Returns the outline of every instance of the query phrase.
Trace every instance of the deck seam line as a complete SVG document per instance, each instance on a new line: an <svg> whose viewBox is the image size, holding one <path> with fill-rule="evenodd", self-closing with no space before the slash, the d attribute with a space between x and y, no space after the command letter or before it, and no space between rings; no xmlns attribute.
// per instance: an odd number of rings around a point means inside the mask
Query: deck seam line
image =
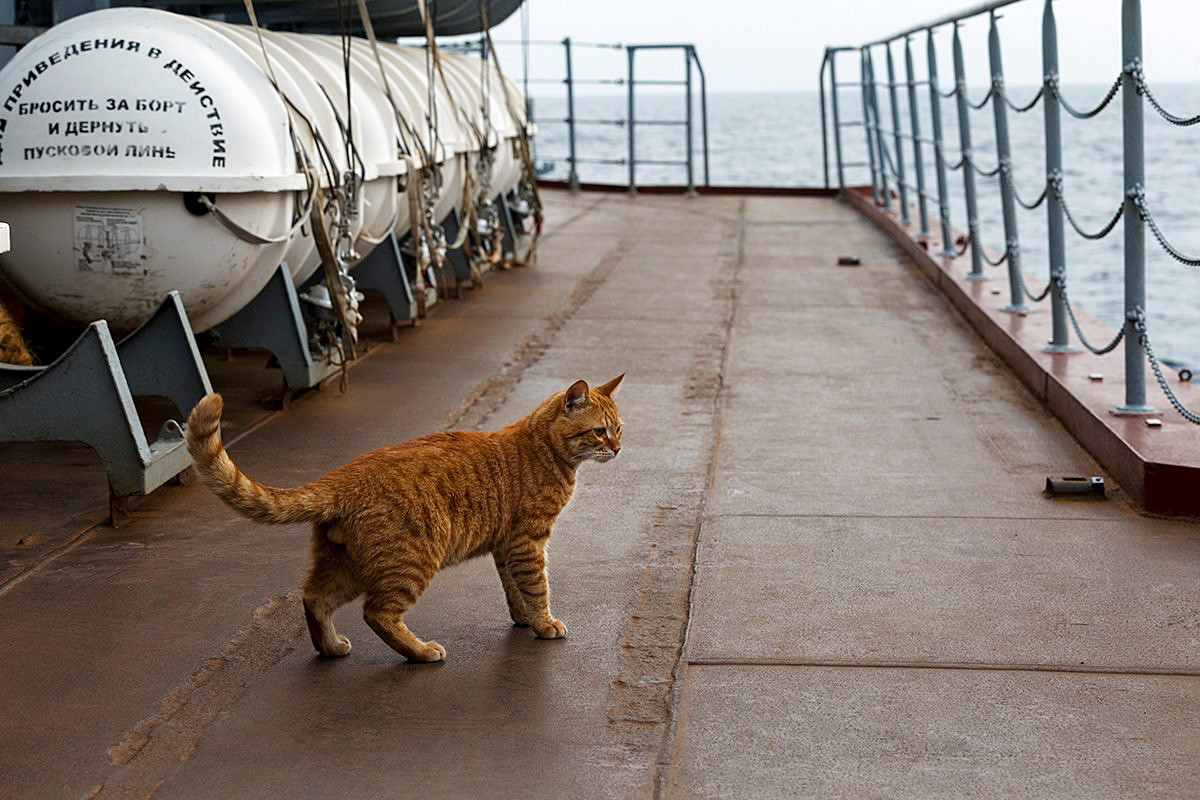
<svg viewBox="0 0 1200 800"><path fill-rule="evenodd" d="M679 717L684 675L689 665L687 655L694 614L696 579L701 558L701 542L705 517L711 506L722 434L723 412L728 385L727 378L734 327L737 318L739 282L745 259L747 200L743 197L739 203L736 221L735 244L730 281L729 307L724 322L724 339L722 343L716 391L713 402L713 432L710 443L708 468L702 500L703 511L695 527L691 559L688 565L688 586L685 604L686 617L676 662L672 669L667 724L656 766L656 773L653 791L654 800L663 800L667 794L669 775L678 741Z"/></svg>
<svg viewBox="0 0 1200 800"><path fill-rule="evenodd" d="M1132 667L1047 664L1012 664L985 662L876 661L730 658L696 658L688 661L688 666L832 668L865 669L913 669L959 671L1036 672L1079 674L1149 676L1200 677L1200 668L1172 667L1155 668L1151 667Z"/></svg>
<svg viewBox="0 0 1200 800"><path fill-rule="evenodd" d="M1125 523L1126 521L1119 518L1030 516L1009 516L926 514L876 514L854 513L789 513L724 512L706 515L705 520L715 520L725 518L801 519L901 519L922 520L928 519L997 521L1011 520L1016 521L1064 522L1112 523Z"/></svg>

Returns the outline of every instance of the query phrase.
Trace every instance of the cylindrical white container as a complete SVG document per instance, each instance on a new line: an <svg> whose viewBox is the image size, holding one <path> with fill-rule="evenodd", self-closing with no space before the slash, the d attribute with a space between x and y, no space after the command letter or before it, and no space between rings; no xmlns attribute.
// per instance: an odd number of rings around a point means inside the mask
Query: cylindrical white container
<svg viewBox="0 0 1200 800"><path fill-rule="evenodd" d="M393 232L406 236L412 223L405 194L406 149L431 151L440 163L443 180L434 210L438 221L462 204L465 172L480 147L480 66L477 59L444 54L445 83L436 75L433 95L437 130L431 138L427 117L430 96L424 50L381 44L379 61L365 40L352 39L348 99L342 45L338 37L262 32L279 91L271 83L257 34L250 28L137 7L95 11L56 26L20 50L0 74L0 218L12 224L12 251L0 256L0 274L29 304L69 324L84 324L103 317L116 330L128 330L143 322L171 289L179 290L197 332L220 323L248 304L284 261L297 283L306 280L320 266L305 210L309 184L299 168L294 144L305 152L321 187L327 190L352 170L362 184L349 229L360 257ZM516 186L520 171L512 142L522 121L510 115L498 77L491 68L491 140L497 147L491 185L493 195ZM200 194L211 197L224 216L252 235L238 235L202 205ZM381 61L395 106L384 90Z"/></svg>

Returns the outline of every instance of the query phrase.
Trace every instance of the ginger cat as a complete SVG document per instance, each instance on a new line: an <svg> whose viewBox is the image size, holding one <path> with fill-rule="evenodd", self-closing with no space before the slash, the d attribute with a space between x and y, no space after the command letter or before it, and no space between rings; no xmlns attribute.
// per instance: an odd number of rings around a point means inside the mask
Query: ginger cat
<svg viewBox="0 0 1200 800"><path fill-rule="evenodd" d="M607 463L619 453L622 424L613 397L624 375L592 390L583 379L548 398L524 419L494 432L444 432L373 451L305 486L288 489L268 488L244 476L227 455L219 437L222 398L212 393L198 403L187 423L187 444L201 478L228 506L255 521L273 523L313 522L310 565L303 589L304 611L314 647L323 656L346 656L352 648L348 639L336 633L331 617L337 608L365 593L363 617L374 633L409 661L443 661L446 651L438 642L420 640L406 625L403 618L441 568L490 553L494 558L513 623L531 627L539 638L560 638L567 627L550 613L545 549L555 520L572 496L578 467L588 459Z"/></svg>

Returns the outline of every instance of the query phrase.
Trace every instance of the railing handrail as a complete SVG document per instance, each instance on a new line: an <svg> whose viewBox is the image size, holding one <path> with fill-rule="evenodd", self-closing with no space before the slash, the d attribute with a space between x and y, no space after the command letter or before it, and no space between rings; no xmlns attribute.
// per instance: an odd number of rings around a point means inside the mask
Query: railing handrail
<svg viewBox="0 0 1200 800"><path fill-rule="evenodd" d="M1101 356L1124 343L1125 402L1111 410L1118 414L1144 415L1158 413L1146 403L1146 363L1172 406L1188 421L1200 424L1200 415L1185 408L1166 382L1150 344L1146 313L1145 271L1147 231L1171 259L1200 268L1200 255L1189 257L1174 247L1156 222L1145 191L1144 112L1147 105L1174 126L1200 125L1200 114L1185 116L1169 113L1155 97L1144 73L1141 0L1121 0L1121 54L1113 59L1118 78L1096 108L1086 111L1075 110L1059 92L1058 34L1053 0L1042 0L1042 88L1026 103L1016 103L1005 87L997 10L1022 0L990 0L858 47L862 119L873 203L906 227L910 220L909 192L915 192L920 218L920 237L930 236L925 201L937 200L942 234L942 256L953 259L970 252L971 268L966 280L988 280L983 264L1006 267L1010 296L1004 311L1023 315L1031 309L1026 303L1050 299L1053 336L1044 351L1061 354L1077 352L1069 340L1069 324L1085 349ZM1097 234L1079 227L1066 203L1063 190L1061 110L1083 120L1097 116L1120 92L1122 96L1123 190L1118 211ZM1064 220L1085 239L1101 239L1114 231L1123 217L1124 317L1120 332L1104 347L1095 347L1085 338L1067 298L1067 253L1063 242ZM1029 112L1044 102L1045 179L1039 195L1032 202L1022 199L1013 181L1014 165L1007 114ZM1045 204L1047 217L1048 279L1042 292L1030 292L1023 274L1017 207L1032 211ZM960 21L987 14L989 91L977 102L969 101ZM975 176L998 177L1005 245L1002 256L994 260L985 250L979 230ZM837 55L846 48L826 48L819 72L825 176L829 182L825 108L828 71L839 188L846 189L840 132L845 124L838 119L838 89L855 85L836 80ZM966 242L952 244L946 172L961 169L967 222ZM971 112L990 105L996 159L983 168L971 144ZM954 88L945 94L938 88L935 28L952 23ZM945 163L940 98L952 98L956 104L960 157L954 165ZM916 86L927 83L933 138L920 137ZM928 65L926 81L914 77L911 40L918 33L925 34ZM922 147L934 149L937 195L929 195L923 183ZM902 130L898 91L906 86L911 134ZM892 43L904 48L905 81L898 78ZM886 83L875 78L874 56L881 55L887 71ZM917 185L907 182L905 154L910 149ZM889 98L890 121L880 115L880 93Z"/></svg>
<svg viewBox="0 0 1200 800"><path fill-rule="evenodd" d="M1002 7L1014 4L1023 0L991 0L987 2L981 2L968 7L959 12L944 16L923 24L906 29L889 37L876 40L865 44L866 47L886 44L909 36L996 10Z"/></svg>

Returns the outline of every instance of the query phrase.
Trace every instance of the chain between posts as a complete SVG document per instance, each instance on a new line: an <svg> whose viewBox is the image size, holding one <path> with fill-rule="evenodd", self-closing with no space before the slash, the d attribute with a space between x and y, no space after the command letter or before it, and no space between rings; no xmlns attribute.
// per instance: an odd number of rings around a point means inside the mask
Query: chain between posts
<svg viewBox="0 0 1200 800"><path fill-rule="evenodd" d="M1099 104L1091 110L1084 112L1079 111L1069 104L1061 94L1060 89L1059 77L1056 72L1045 76L1045 84L1058 102L1070 115L1078 119L1089 119L1096 116L1108 106L1121 88L1123 78L1119 75Z"/></svg>
<svg viewBox="0 0 1200 800"><path fill-rule="evenodd" d="M1005 103L1011 109L1017 113L1024 113L1032 110L1044 96L1045 90L1045 86L1041 87L1032 99L1026 105L1019 105L1013 102L1008 96L1003 87L998 85L994 87L997 94Z"/></svg>
<svg viewBox="0 0 1200 800"><path fill-rule="evenodd" d="M1149 227L1153 235L1167 254L1177 261L1188 266L1200 266L1200 258L1186 256L1171 244L1165 237L1149 209L1146 199L1144 190L1141 185L1134 185L1127 194L1137 209L1141 218Z"/></svg>
<svg viewBox="0 0 1200 800"><path fill-rule="evenodd" d="M1067 293L1065 271L1060 267L1053 272L1052 283L1058 287L1060 295L1075 333L1081 344L1088 350L1096 355L1104 355L1115 349L1123 340L1127 329L1123 325L1114 338L1107 345L1098 348L1092 344L1085 335L1070 303Z"/></svg>
<svg viewBox="0 0 1200 800"><path fill-rule="evenodd" d="M1182 127L1188 127L1200 123L1200 115L1189 117L1181 117L1170 113L1162 106L1150 90L1146 81L1140 58L1135 58L1125 68L1125 72L1131 75L1137 88L1138 93L1144 96L1157 113L1171 124Z"/></svg>
<svg viewBox="0 0 1200 800"><path fill-rule="evenodd" d="M1048 175L1049 190L1053 191L1067 219L1078 234L1088 240L1098 240L1104 238L1111 232L1123 215L1125 207L1123 203L1118 209L1114 215L1104 227L1096 233L1089 233L1081 228L1072 215L1063 193L1063 173L1057 170Z"/></svg>
<svg viewBox="0 0 1200 800"><path fill-rule="evenodd" d="M1141 307L1137 307L1130 313L1130 319L1138 335L1138 340L1146 354L1155 377L1166 398L1175 410L1186 420L1194 424L1200 425L1200 416L1189 410L1175 394L1171 388L1164 375L1159 362L1153 351L1148 338L1146 317L1144 311Z"/></svg>

